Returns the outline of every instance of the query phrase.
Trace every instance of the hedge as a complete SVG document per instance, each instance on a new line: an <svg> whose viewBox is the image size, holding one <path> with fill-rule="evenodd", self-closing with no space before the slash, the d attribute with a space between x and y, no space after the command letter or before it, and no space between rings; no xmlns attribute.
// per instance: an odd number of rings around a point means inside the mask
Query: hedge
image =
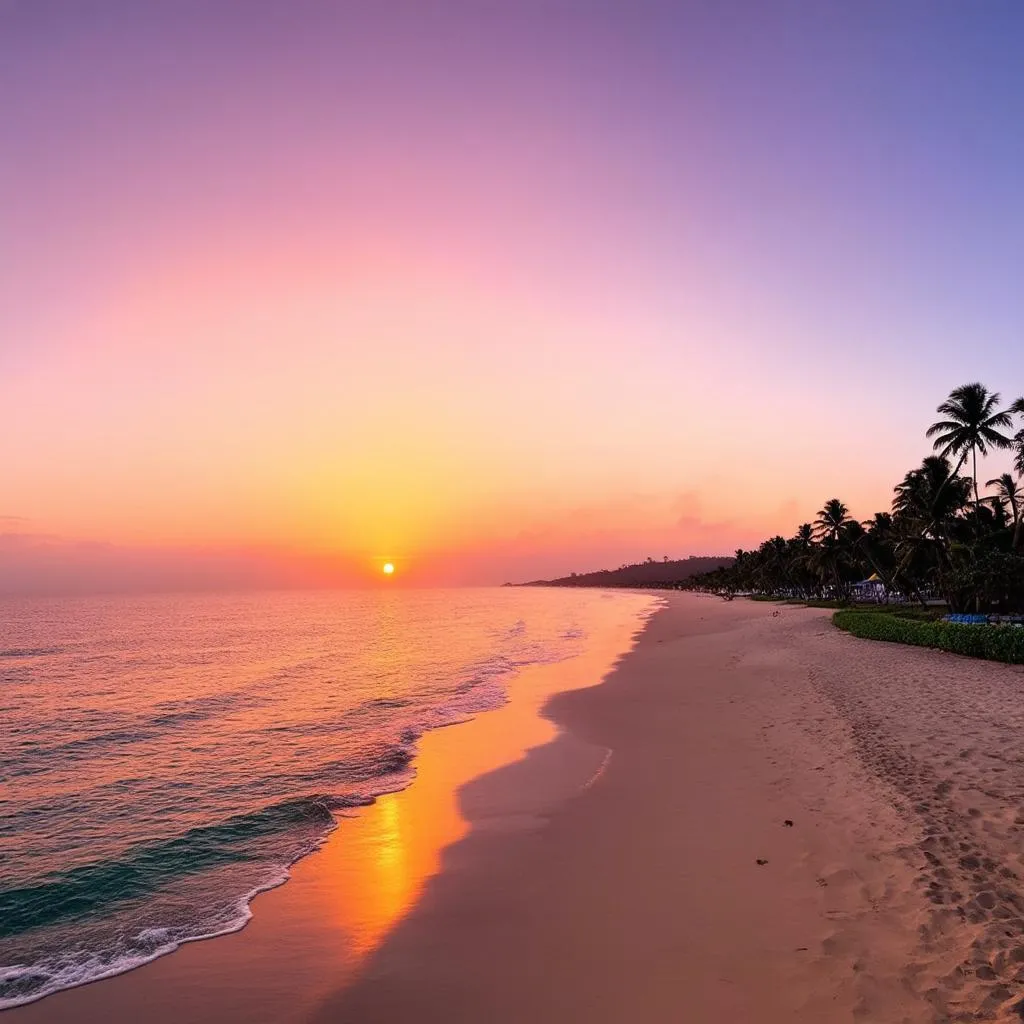
<svg viewBox="0 0 1024 1024"><path fill-rule="evenodd" d="M937 621L931 622L902 618L882 612L837 611L832 619L836 626L858 637L935 648L966 656L1024 665L1024 627L1009 625L966 625Z"/></svg>

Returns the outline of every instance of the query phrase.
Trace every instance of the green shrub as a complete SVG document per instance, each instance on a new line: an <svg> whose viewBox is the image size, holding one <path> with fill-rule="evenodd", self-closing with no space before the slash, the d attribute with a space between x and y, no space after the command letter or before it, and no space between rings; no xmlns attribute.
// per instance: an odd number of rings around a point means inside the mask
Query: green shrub
<svg viewBox="0 0 1024 1024"><path fill-rule="evenodd" d="M838 611L833 616L833 623L839 628L859 637L939 649L967 656L1024 665L1024 627L1008 625L968 625L938 621L924 621L884 612Z"/></svg>

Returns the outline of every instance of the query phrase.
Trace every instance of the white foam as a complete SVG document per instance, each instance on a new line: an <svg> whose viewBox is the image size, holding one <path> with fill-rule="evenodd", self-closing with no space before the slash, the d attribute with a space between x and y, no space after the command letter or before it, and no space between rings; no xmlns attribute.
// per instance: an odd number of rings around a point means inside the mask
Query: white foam
<svg viewBox="0 0 1024 1024"><path fill-rule="evenodd" d="M107 979L145 965L176 950L186 943L206 940L238 932L252 919L251 901L260 894L281 886L291 877L290 868L299 860L320 848L337 826L333 821L317 839L308 844L285 866L275 875L247 892L236 902L234 914L216 928L196 934L175 935L176 928L147 928L137 933L136 940L150 948L108 958L91 952L76 956L46 958L35 964L0 967L0 985L6 985L23 978L46 977L46 981L29 993L6 998L0 997L0 1011L35 1002L59 991Z"/></svg>

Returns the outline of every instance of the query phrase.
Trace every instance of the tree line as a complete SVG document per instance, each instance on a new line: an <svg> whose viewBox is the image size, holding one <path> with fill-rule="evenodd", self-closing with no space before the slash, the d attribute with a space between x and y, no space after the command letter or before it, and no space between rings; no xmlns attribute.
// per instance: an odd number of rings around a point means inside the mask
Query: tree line
<svg viewBox="0 0 1024 1024"><path fill-rule="evenodd" d="M926 430L934 450L896 484L890 509L861 522L851 517L847 506L837 497L826 501L813 522L803 523L792 537L774 536L752 550L736 550L734 564L690 579L688 587L730 595L740 592L814 599L851 600L857 582L874 578L879 596L916 601L943 599L953 612L1013 612L1024 607L1024 397L1003 408L1000 395L975 382L954 389L937 410L940 418ZM979 464L991 451L1012 451L1014 474L1004 473L979 485Z"/></svg>
<svg viewBox="0 0 1024 1024"><path fill-rule="evenodd" d="M640 563L621 565L616 569L582 573L573 573L569 576L556 579L534 581L522 585L535 586L589 587L674 587L688 578L732 563L732 557L694 556L673 561L666 556L660 562L651 557Z"/></svg>

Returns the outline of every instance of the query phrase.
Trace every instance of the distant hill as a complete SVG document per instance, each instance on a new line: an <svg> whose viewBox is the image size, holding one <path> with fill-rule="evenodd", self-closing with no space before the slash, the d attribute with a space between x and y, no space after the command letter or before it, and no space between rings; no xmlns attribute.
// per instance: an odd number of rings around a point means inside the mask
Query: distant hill
<svg viewBox="0 0 1024 1024"><path fill-rule="evenodd" d="M552 580L538 580L518 585L527 586L601 587L668 587L692 576L732 564L734 560L731 556L692 556L686 559L657 561L651 560L631 565L625 565L613 570L602 570L595 572L576 574Z"/></svg>

